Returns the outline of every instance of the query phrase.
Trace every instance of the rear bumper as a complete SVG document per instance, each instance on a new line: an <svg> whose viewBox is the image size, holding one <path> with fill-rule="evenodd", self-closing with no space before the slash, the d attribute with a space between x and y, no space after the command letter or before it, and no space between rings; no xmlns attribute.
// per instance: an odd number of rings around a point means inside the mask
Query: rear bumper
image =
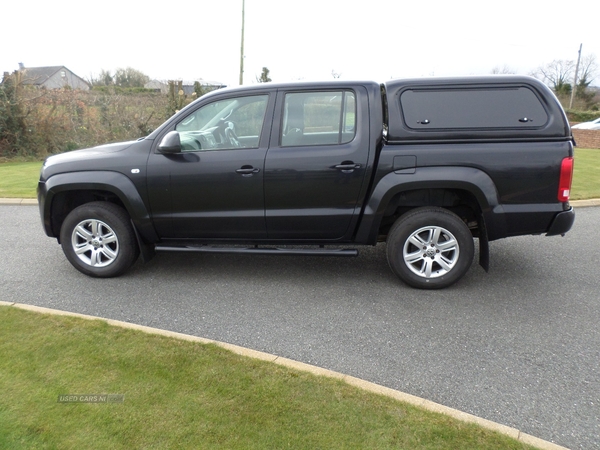
<svg viewBox="0 0 600 450"><path fill-rule="evenodd" d="M560 235L564 234L570 230L574 222L575 218L575 213L572 207L569 210L558 213L553 220L547 232L546 236L551 236Z"/></svg>

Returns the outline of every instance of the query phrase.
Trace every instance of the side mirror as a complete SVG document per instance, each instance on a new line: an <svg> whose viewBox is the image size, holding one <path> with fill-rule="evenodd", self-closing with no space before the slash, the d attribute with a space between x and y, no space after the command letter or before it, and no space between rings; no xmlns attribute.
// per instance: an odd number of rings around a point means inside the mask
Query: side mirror
<svg viewBox="0 0 600 450"><path fill-rule="evenodd" d="M163 138L158 146L158 151L165 154L171 154L180 153L182 150L180 135L178 131L169 131Z"/></svg>

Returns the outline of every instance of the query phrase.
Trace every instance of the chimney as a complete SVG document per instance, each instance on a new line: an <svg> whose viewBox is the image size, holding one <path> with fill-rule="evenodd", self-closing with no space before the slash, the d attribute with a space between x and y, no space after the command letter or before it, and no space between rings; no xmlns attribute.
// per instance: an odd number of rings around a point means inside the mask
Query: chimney
<svg viewBox="0 0 600 450"><path fill-rule="evenodd" d="M19 65L19 71L23 71L25 68L24 64L21 62L17 64Z"/></svg>

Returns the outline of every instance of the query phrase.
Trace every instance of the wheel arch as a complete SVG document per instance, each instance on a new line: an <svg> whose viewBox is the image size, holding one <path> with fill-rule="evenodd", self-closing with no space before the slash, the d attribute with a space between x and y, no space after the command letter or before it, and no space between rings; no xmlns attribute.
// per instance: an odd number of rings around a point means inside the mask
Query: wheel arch
<svg viewBox="0 0 600 450"><path fill-rule="evenodd" d="M486 173L476 168L460 167L423 167L416 169L415 174L396 173L392 172L382 177L375 187L365 208L357 234L357 242L374 244L385 235L395 220L403 214L415 208L425 206L437 206L445 208L470 221L474 218L477 222L477 231L473 234L486 240L490 232L495 236L505 233L505 226L499 218L503 214L496 214L501 208L494 182Z"/></svg>
<svg viewBox="0 0 600 450"><path fill-rule="evenodd" d="M158 238L150 220L150 215L136 187L131 180L121 173L106 171L87 171L83 172L58 174L46 180L43 195L40 195L40 207L42 214L44 227L47 235L60 239L60 229L65 218L75 208L83 204L95 201L106 201L117 205L125 209L131 218L135 230L145 242L156 242Z"/></svg>
<svg viewBox="0 0 600 450"><path fill-rule="evenodd" d="M410 211L420 207L430 206L443 208L454 213L462 219L469 227L472 231L474 236L478 237L479 222L481 214L481 208L474 195L469 191L463 189L451 188L417 188L419 189L404 190L395 194L389 201L379 226L378 233L379 236L386 235L392 225L397 219Z"/></svg>

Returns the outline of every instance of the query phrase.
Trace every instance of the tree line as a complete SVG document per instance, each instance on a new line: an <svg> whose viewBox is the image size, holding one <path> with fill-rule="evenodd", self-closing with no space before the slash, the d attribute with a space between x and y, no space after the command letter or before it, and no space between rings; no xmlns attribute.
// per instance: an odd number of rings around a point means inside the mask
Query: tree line
<svg viewBox="0 0 600 450"><path fill-rule="evenodd" d="M89 80L92 87L91 91L81 91L68 88L52 90L42 89L24 84L19 70L11 74L5 73L0 83L0 158L24 157L40 158L50 154L112 142L131 140L149 134L165 120L194 99L210 90L196 81L192 95L185 94L181 81L169 81L166 95L143 88L150 79L147 75L130 67L117 69L113 73L103 69L98 76ZM586 121L596 118L600 109L600 94L589 86L599 74L599 68L594 55L584 57L580 64L576 87L574 110L566 112L573 121ZM555 60L537 69L531 74L542 80L551 87L567 109L573 88L572 84L576 62L568 60ZM263 67L261 74L255 78L257 82L271 82L270 73L268 67ZM507 66L493 69L492 73L513 73Z"/></svg>
<svg viewBox="0 0 600 450"><path fill-rule="evenodd" d="M184 93L182 82L173 80L167 82L167 95L143 87L149 80L148 76L130 67L110 72L103 69L98 76L89 80L91 87L90 91L76 90L67 87L60 89L46 89L24 84L22 72L5 73L0 83L0 158L41 158L51 154L113 142L132 140L149 134L167 119L192 101L213 89L195 82L193 92L189 94Z"/></svg>
<svg viewBox="0 0 600 450"><path fill-rule="evenodd" d="M23 84L22 75L18 70L11 74L5 73L0 84L0 157L7 158L22 157L41 158L47 155L82 148L94 146L102 143L131 140L148 134L152 131L174 112L170 108L167 96L145 90L128 92L124 89L112 89L83 91L68 88L58 89L45 89Z"/></svg>
<svg viewBox="0 0 600 450"><path fill-rule="evenodd" d="M595 56L591 54L582 57L577 67L577 62L573 60L555 60L545 65L539 67L531 74L543 81L552 88L555 93L563 103L563 106L569 106L570 102L566 102L566 99L571 97L575 85L575 91L576 106L578 109L599 111L600 107L600 102L597 97L597 90L590 90L590 85L597 77L599 73L599 66ZM577 68L577 84L573 83L575 79L575 72Z"/></svg>
<svg viewBox="0 0 600 450"><path fill-rule="evenodd" d="M130 67L116 69L114 73L104 69L101 70L98 76L92 77L89 81L92 86L117 86L125 88L142 88L150 81L150 77L140 71Z"/></svg>

